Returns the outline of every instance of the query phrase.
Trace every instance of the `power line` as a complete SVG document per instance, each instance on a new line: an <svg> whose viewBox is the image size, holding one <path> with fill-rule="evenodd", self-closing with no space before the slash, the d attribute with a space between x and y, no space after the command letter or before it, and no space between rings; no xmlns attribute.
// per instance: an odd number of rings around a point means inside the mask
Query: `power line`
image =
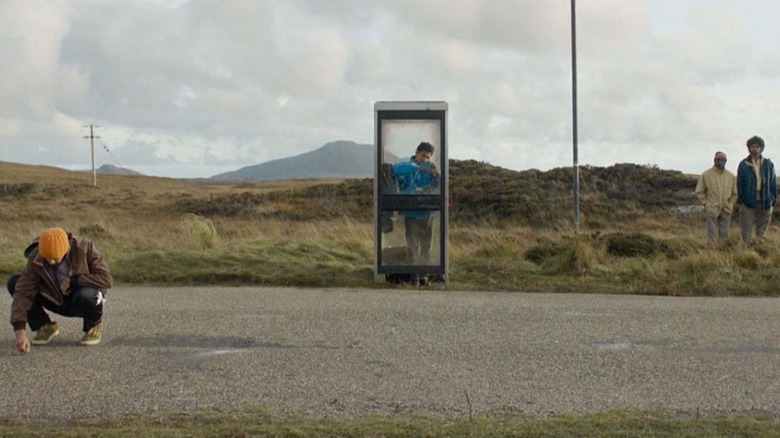
<svg viewBox="0 0 780 438"><path fill-rule="evenodd" d="M0 138L79 138L79 136L53 135L0 135Z"/></svg>
<svg viewBox="0 0 780 438"><path fill-rule="evenodd" d="M90 138L90 136L45 135L0 135L0 139L45 139L49 138L54 139L67 139ZM203 145L204 151L223 152L231 153L241 149L243 145L240 144L234 147L225 147L214 144L214 142L210 142ZM192 145L188 144L178 144L166 143L164 147L179 151L183 150L187 151L192 149ZM261 149L267 147L266 145L261 143L256 146L260 146ZM98 125L90 125L96 128L101 127ZM84 125L85 129L91 126L89 125ZM95 136L95 140L101 137Z"/></svg>
<svg viewBox="0 0 780 438"><path fill-rule="evenodd" d="M99 141L105 151L113 157L115 161L114 163L115 165L120 167L124 167L121 161L117 156L113 154L106 143L101 139Z"/></svg>
<svg viewBox="0 0 780 438"><path fill-rule="evenodd" d="M99 142L102 146L104 150L114 157L116 160L117 158L111 151L108 147L108 145L101 139L100 138Z"/></svg>

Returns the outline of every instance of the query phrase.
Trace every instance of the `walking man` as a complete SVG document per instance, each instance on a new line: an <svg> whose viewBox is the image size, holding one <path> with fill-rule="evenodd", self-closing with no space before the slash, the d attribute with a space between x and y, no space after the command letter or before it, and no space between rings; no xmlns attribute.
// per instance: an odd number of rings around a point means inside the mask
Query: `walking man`
<svg viewBox="0 0 780 438"><path fill-rule="evenodd" d="M756 239L764 238L770 224L772 212L777 199L777 186L776 175L773 163L768 159L762 156L765 146L764 140L760 137L754 136L746 141L749 155L739 163L737 173L738 202L740 206L740 221L741 235L744 243L749 245L753 228L755 228Z"/></svg>
<svg viewBox="0 0 780 438"><path fill-rule="evenodd" d="M45 309L64 316L83 318L83 334L81 345L97 345L101 340L103 325L103 305L105 293L113 284L112 275L102 256L90 239L71 235L60 228L51 228L44 231L24 252L29 261L22 273L13 275L8 279L7 288L12 297L11 317L15 338L15 346L20 352L27 353L31 345L46 345L59 333L58 324L50 318ZM35 334L31 343L25 332L27 323Z"/></svg>
<svg viewBox="0 0 780 438"><path fill-rule="evenodd" d="M696 194L705 207L706 227L706 236L709 243L726 240L728 236L733 208L738 196L735 175L725 168L727 158L724 152L719 151L715 153L714 166L704 171L698 181L696 188Z"/></svg>

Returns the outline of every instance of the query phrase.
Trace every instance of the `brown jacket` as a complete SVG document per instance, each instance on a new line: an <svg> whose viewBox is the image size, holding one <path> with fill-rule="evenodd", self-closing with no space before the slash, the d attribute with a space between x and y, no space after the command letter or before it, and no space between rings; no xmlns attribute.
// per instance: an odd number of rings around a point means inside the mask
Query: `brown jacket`
<svg viewBox="0 0 780 438"><path fill-rule="evenodd" d="M37 297L56 305L62 305L64 295L69 295L71 290L83 286L90 286L98 288L105 293L113 284L113 279L110 271L101 254L94 246L90 239L83 237L76 237L69 233L70 250L65 257L70 265L70 275L59 280L59 287L55 286L54 280L44 268L45 261L38 253L37 240L30 245L24 253L28 258L28 263L16 284L11 309L11 322L15 330L23 329L27 321L27 315Z"/></svg>

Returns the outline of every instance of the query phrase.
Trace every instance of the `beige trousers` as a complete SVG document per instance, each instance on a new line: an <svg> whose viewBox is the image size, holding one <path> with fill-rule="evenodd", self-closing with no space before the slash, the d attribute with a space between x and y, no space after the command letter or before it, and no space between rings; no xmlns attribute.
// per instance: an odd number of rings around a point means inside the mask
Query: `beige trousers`
<svg viewBox="0 0 780 438"><path fill-rule="evenodd" d="M756 238L760 239L764 237L768 229L771 220L773 209L772 207L766 210L757 205L755 208L749 208L744 205L740 205L740 224L742 240L745 244L749 244L751 240L752 229L755 227Z"/></svg>
<svg viewBox="0 0 780 438"><path fill-rule="evenodd" d="M709 215L706 215L706 234L708 242L712 243L719 241L724 241L727 239L731 222L731 214L722 212L717 217L713 217Z"/></svg>

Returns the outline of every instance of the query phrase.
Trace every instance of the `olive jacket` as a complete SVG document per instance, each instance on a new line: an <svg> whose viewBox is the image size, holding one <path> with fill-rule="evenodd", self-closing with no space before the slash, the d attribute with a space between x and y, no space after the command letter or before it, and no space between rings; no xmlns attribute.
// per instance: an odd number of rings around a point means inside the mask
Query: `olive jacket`
<svg viewBox="0 0 780 438"><path fill-rule="evenodd" d="M27 321L27 315L37 298L58 306L63 304L65 296L69 295L71 291L83 286L90 286L102 290L105 296L106 291L113 286L113 279L110 271L102 255L94 246L92 241L88 238L74 236L68 232L70 248L65 257L70 266L70 273L56 282L45 268L46 261L39 255L37 238L25 251L25 255L28 259L27 265L16 282L11 309L11 323L15 330L23 329Z"/></svg>

